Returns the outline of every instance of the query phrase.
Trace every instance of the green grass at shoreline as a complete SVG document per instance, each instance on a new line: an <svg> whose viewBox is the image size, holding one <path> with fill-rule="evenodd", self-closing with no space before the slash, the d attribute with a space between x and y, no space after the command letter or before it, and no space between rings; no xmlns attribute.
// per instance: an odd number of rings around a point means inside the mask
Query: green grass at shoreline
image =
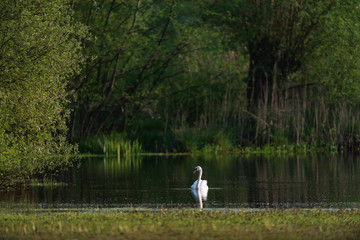
<svg viewBox="0 0 360 240"><path fill-rule="evenodd" d="M67 211L61 212L37 211L19 212L8 210L0 210L0 239L100 239L104 240L111 239L360 239L360 210L343 210L335 211L313 210L267 210L254 212L248 211L217 211L175 210L171 211L161 210L157 212L149 211Z"/></svg>
<svg viewBox="0 0 360 240"><path fill-rule="evenodd" d="M285 145L266 145L259 147L254 146L250 146L242 147L244 146L231 147L225 148L220 146L214 145L207 145L200 149L194 149L190 151L186 152L144 152L136 153L136 155L141 156L185 156L192 155L197 156L202 155L200 156L218 155L216 154L223 155L221 154L230 155L242 155L246 156L253 155L272 155L287 154L291 153L296 154L317 153L321 153L334 154L339 153L337 147L333 145L327 145L321 146L305 144L289 144ZM85 153L81 153L78 155L73 155L80 157L94 157L109 156L116 157L116 154L105 154Z"/></svg>

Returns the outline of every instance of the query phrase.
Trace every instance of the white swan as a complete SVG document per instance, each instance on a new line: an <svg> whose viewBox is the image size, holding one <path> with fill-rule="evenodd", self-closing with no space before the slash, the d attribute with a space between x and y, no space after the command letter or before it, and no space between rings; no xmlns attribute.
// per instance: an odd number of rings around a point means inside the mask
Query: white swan
<svg viewBox="0 0 360 240"><path fill-rule="evenodd" d="M200 166L196 166L198 167L195 167L193 173L197 172L198 171L199 173L198 180L197 180L193 183L191 187L193 193L200 193L202 199L206 200L208 191L208 187L207 182L206 180L201 180L202 172L202 168ZM193 191L194 190L200 190L198 191Z"/></svg>

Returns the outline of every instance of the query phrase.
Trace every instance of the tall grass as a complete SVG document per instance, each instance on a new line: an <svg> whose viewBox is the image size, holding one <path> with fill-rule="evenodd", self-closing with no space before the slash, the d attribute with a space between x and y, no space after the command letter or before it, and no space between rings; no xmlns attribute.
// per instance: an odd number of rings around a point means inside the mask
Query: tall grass
<svg viewBox="0 0 360 240"><path fill-rule="evenodd" d="M109 135L103 135L89 138L83 141L80 145L80 150L83 152L87 152L94 153L103 154L107 156L114 156L130 158L132 155L136 155L142 152L142 146L138 140L131 140L127 138L125 134L117 133L112 133Z"/></svg>
<svg viewBox="0 0 360 240"><path fill-rule="evenodd" d="M279 98L277 103L271 106L264 104L260 104L255 108L247 110L245 98L241 101L234 95L223 99L215 98L210 92L204 98L198 97L190 106L198 106L196 114L192 114L193 109L183 107L191 104L185 102L178 108L182 111L173 115L177 117L173 119L175 136L185 145L186 149L191 151L202 149L207 145L228 146L261 146L270 145L274 146L287 145L297 145L306 144L322 148L336 146L340 149L346 149L360 151L360 109L359 104L346 102L342 99L337 102L331 101L319 93L318 89L303 86L298 88L288 89L283 99ZM230 91L225 88L224 92ZM308 88L305 92L304 88Z"/></svg>
<svg viewBox="0 0 360 240"><path fill-rule="evenodd" d="M162 120L167 123L168 129L173 129L174 135L185 147L187 151L199 150L208 145L216 145L221 146L222 143L217 141L219 135L225 135L224 139L229 140L231 146L252 146L300 144L304 143L319 146L336 146L356 150L360 145L360 113L359 98L350 100L344 96L337 97L331 92L335 90L323 83L321 79L314 79L301 71L284 79L272 79L264 90L264 99L259 99L257 104L250 102L247 93L247 82L240 79L247 79L248 71L247 59L243 59L244 53L239 49L218 55L204 55L198 54L186 59L193 67L189 69L188 77L195 86L202 86L189 88L181 94L168 98L163 102L158 103L162 110ZM269 84L272 80L274 85Z"/></svg>
<svg viewBox="0 0 360 240"><path fill-rule="evenodd" d="M319 210L295 210L233 211L206 211L184 210L185 211L162 209L154 212L146 211L127 211L123 209L117 209L102 211L97 210L87 211L34 212L18 213L7 210L0 212L0 239L7 239L137 239L288 239L359 239L360 214L358 210L323 211Z"/></svg>

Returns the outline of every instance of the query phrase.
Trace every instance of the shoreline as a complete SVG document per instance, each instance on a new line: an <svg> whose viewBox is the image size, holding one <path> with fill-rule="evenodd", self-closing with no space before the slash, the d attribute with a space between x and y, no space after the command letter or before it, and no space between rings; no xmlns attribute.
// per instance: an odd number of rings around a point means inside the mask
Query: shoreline
<svg viewBox="0 0 360 240"><path fill-rule="evenodd" d="M82 212L76 211L48 212L31 211L25 212L18 212L7 209L0 209L0 239L7 239L100 239L104 240L111 239L324 239L358 239L360 235L360 209L329 211L317 210L305 211L296 209L282 210L240 211L212 211L192 209L188 211L180 210L168 211L168 209L161 209L157 212L133 210L127 211L120 210L107 212L95 210Z"/></svg>

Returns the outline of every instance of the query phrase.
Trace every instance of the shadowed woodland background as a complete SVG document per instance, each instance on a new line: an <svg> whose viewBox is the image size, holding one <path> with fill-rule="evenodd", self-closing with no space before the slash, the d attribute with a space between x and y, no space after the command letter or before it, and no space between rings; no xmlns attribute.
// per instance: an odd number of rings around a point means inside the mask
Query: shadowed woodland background
<svg viewBox="0 0 360 240"><path fill-rule="evenodd" d="M91 151L94 142L112 138L139 143L143 151L160 152L176 152L191 151L212 145L228 148L240 146L252 146L288 144L333 145L356 149L359 143L360 129L359 90L360 44L360 4L354 0L277 0L188 1L184 0L75 0L71 1L3 0L1 5L0 24L0 69L0 144L2 173L54 168L61 162L51 160L54 154L68 154L73 152L73 143L79 143L80 151Z"/></svg>

